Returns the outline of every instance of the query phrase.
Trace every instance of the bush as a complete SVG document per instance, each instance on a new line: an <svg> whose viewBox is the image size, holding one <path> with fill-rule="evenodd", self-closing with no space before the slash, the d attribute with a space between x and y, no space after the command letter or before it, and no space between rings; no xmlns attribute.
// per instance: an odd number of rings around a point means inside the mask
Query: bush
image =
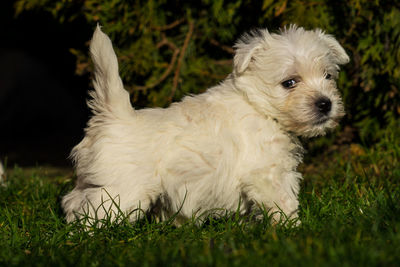
<svg viewBox="0 0 400 267"><path fill-rule="evenodd" d="M357 127L359 135L364 141L375 141L374 133L400 114L400 98L399 94L400 72L400 4L397 0L387 1L352 0L348 1L337 1L321 0L312 2L279 0L250 1L242 0L206 0L195 2L165 0L157 1L133 1L117 0L113 1L19 0L15 3L16 15L33 9L49 12L61 23L82 19L93 28L98 22L104 25L104 30L113 40L120 61L122 78L135 106L166 106L190 93L200 93L224 78L231 71L233 51L231 47L241 33L255 27L267 27L274 31L281 26L292 23L309 28L319 27L335 35L351 57L351 61L341 73L338 83L343 92L347 115L345 123ZM77 74L89 73L90 67L87 50L70 49L77 59L76 70Z"/></svg>

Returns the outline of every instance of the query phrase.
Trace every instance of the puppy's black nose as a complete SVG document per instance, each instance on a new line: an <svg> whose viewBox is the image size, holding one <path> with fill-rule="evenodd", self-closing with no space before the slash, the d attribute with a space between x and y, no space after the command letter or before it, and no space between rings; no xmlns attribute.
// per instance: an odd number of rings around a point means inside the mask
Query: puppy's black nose
<svg viewBox="0 0 400 267"><path fill-rule="evenodd" d="M329 98L325 97L320 97L320 98L316 100L315 105L320 113L327 115L331 110L331 109L332 104Z"/></svg>

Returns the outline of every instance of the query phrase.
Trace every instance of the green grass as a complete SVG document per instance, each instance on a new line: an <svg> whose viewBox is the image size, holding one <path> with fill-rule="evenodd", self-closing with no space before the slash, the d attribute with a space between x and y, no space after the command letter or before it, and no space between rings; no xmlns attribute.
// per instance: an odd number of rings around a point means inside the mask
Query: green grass
<svg viewBox="0 0 400 267"><path fill-rule="evenodd" d="M73 187L73 178L70 171L54 172L44 168L29 170L16 168L8 173L7 187L0 187L0 265L71 265L86 266L147 265L177 266L206 265L229 266L283 265L318 266L399 266L400 260L400 135L398 130L392 128L382 134L378 143L368 147L353 144L327 156L309 159L302 168L305 175L300 196L300 212L301 226L295 227L282 223L272 227L267 219L260 222L252 222L236 216L213 220L199 227L191 222L176 228L169 223L156 223L143 220L135 224L121 223L84 231L80 225L66 224L60 206L60 197Z"/></svg>

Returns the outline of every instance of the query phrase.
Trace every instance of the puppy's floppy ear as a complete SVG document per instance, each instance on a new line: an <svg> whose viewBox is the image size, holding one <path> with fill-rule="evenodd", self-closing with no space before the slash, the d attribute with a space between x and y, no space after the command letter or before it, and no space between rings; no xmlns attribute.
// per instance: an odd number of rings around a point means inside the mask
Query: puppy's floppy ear
<svg viewBox="0 0 400 267"><path fill-rule="evenodd" d="M333 36L328 34L325 34L322 30L318 29L316 32L321 40L327 45L330 50L333 60L334 58L334 63L341 65L348 63L350 61L349 57L343 48Z"/></svg>
<svg viewBox="0 0 400 267"><path fill-rule="evenodd" d="M245 34L238 40L234 46L235 51L234 62L234 70L236 74L240 74L244 72L248 67L256 51L260 49L263 45L263 37L267 34L269 35L268 31L256 30L258 31L253 31L249 34Z"/></svg>

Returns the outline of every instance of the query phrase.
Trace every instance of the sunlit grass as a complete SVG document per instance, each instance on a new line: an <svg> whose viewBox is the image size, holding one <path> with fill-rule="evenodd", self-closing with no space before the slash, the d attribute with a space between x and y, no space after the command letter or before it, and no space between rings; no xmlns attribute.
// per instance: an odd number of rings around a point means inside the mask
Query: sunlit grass
<svg viewBox="0 0 400 267"><path fill-rule="evenodd" d="M128 264L135 265L159 265L166 266L211 265L225 266L252 265L352 266L365 265L372 266L397 265L400 261L400 136L389 131L382 137L380 142L369 147L354 144L330 156L332 160L307 159L309 168L303 165L305 175L300 196L300 215L301 225L296 227L284 223L273 226L268 219L256 222L237 216L228 216L218 219L211 219L200 225L194 220L176 228L171 222L156 222L145 219L133 224L123 220L116 224L105 223L100 227L85 227L79 224L65 224L60 206L60 197L72 188L74 180L70 170L50 171L40 167L29 170L16 168L7 172L7 187L0 187L0 265L50 265L111 266Z"/></svg>

